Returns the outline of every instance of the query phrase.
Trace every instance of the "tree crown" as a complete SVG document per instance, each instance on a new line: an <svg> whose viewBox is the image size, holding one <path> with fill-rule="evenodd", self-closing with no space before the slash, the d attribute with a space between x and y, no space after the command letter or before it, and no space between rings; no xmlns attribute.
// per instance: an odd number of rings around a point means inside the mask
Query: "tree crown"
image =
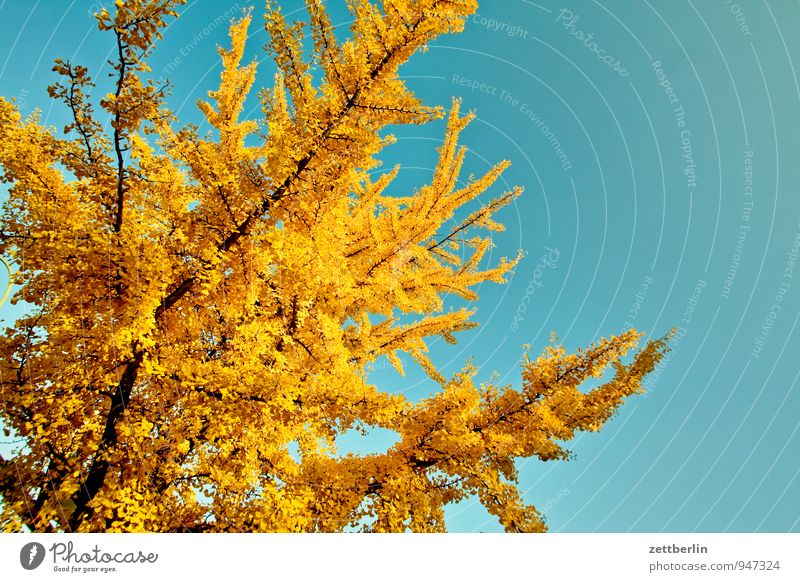
<svg viewBox="0 0 800 582"><path fill-rule="evenodd" d="M516 458L566 459L564 444L579 430L598 430L664 355L666 339L650 341L626 365L622 360L643 337L632 329L570 355L556 343L522 364L522 389L477 383L473 366L446 379L426 354L430 337L455 342L455 334L473 327L470 310L444 311L447 294L475 301L478 283L503 281L520 257L485 266L491 231L503 230L493 216L522 192L517 187L481 204L479 200L508 165L503 161L482 176L460 180L466 151L457 138L473 117L453 101L431 182L410 195L394 189L398 169L378 173L379 152L393 141L383 130L397 124L423 124L444 116L442 108L425 107L398 76L399 65L442 33L459 32L476 7L475 0L348 0L353 19L348 40L339 42L321 0L307 0L308 22L287 22L275 3L267 1L265 25L278 71L272 86L261 90L259 119L242 118L243 105L255 81L256 62L242 63L250 15L231 23L229 48L219 48L223 66L218 88L197 104L214 131L202 136L196 126L181 125L165 103L166 88L148 79L147 59L180 0L119 0L114 12L98 13L98 26L112 35L116 47L114 91L98 100L111 128L106 132L93 106L93 83L86 68L58 59L54 69L62 78L48 90L73 113L62 137L0 97L0 165L9 190L2 219L0 251L15 260L16 300L31 302L33 308L0 338L3 423L25 443L12 459L0 459L1 518L7 530L334 531L349 527L373 531L443 531L445 506L474 495L510 531L545 531L544 517L516 490ZM440 387L416 404L369 382L369 365L384 356L401 370L400 353L408 354ZM400 441L382 454L337 456L335 438L347 429L381 427L397 432ZM591 390L580 387L609 370L614 373ZM309 30L314 48L305 55L300 42Z"/></svg>

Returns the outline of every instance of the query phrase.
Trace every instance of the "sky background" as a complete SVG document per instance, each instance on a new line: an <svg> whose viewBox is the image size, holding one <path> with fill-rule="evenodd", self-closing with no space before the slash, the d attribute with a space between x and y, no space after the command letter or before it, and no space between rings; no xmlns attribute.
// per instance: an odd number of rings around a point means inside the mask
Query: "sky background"
<svg viewBox="0 0 800 582"><path fill-rule="evenodd" d="M570 445L575 457L567 462L519 461L523 497L545 513L552 532L695 531L800 532L800 332L800 264L795 264L800 246L800 89L795 64L800 65L800 3L793 0L643 0L639 2L484 0L462 34L440 37L426 53L417 55L401 70L412 89L430 105L448 105L455 95L478 116L461 137L470 150L464 174L479 174L505 158L513 163L489 197L514 184L526 187L523 196L498 216L508 228L495 236L492 262L523 249L528 253L505 285L483 284L475 318L480 328L460 334L458 346L432 341L433 360L447 373L457 372L470 357L480 369L479 377L519 386L523 345L538 353L554 331L570 351L633 326L655 338L678 326L672 352L648 381L646 394L631 398L601 432L580 435ZM0 95L15 99L24 114L41 108L43 121L61 129L67 120L64 109L46 98L53 60L59 56L88 67L103 90L114 38L98 31L92 15L104 2L57 0L0 0ZM154 77L169 78L175 86L169 102L183 122L201 122L195 102L218 82L220 63L214 46L226 43L228 20L251 4L244 1L188 0L150 62ZM430 177L444 123L397 128L398 142L381 154L386 167L403 164L397 188L420 186ZM436 388L407 357L405 379L379 361L371 377L378 385L418 400ZM475 499L449 508L446 521L450 532L501 531ZM260 60L257 86L269 86L275 69L263 50L262 4L256 2L247 57ZM386 431L341 438L340 451L383 451L395 439ZM328 2L338 32L345 36L350 20L341 0ZM288 17L304 17L300 0L280 1ZM21 311L7 305L0 308L1 325L8 325ZM254 91L250 116L259 114Z"/></svg>

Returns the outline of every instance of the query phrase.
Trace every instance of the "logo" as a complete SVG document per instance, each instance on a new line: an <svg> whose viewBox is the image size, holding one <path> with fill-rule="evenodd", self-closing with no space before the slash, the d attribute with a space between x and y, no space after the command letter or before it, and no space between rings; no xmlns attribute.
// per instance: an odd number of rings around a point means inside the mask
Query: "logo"
<svg viewBox="0 0 800 582"><path fill-rule="evenodd" d="M20 552L20 562L23 568L27 570L33 570L40 566L44 559L46 552L44 546L37 542L30 542L23 546Z"/></svg>

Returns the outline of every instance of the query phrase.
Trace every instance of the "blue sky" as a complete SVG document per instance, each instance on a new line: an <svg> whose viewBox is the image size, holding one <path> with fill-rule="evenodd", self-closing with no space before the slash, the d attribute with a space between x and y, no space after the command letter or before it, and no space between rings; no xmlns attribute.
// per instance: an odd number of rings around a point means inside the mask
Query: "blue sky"
<svg viewBox="0 0 800 582"><path fill-rule="evenodd" d="M428 104L448 105L455 95L478 116L461 139L470 149L465 172L478 174L504 158L513 164L503 177L506 186L524 185L525 195L500 215L508 230L494 237L493 259L528 252L506 286L482 285L476 315L481 328L461 334L457 347L434 341L434 362L454 373L472 356L483 380L496 373L503 382L519 385L519 363L524 343L541 350L555 331L570 350L633 325L654 337L681 326L670 357L649 382L647 394L631 399L601 433L581 435L573 444L574 460L558 463L520 461L520 481L526 500L545 510L551 531L800 531L800 400L797 326L800 310L800 203L797 196L800 183L800 87L794 64L800 64L800 40L793 32L800 20L800 5L791 2L663 1L631 2L484 0L463 34L440 38L401 70L410 85ZM66 113L45 96L57 55L85 65L101 83L113 45L108 34L99 33L90 14L103 2L0 0L0 14L8 32L0 38L0 94L15 98L25 113L39 107L47 124L63 127ZM151 62L154 77L168 76L175 86L170 102L183 121L200 121L194 102L215 85L220 67L214 45L226 43L226 22L249 3L188 0ZM381 154L386 167L402 163L401 182L411 188L429 177L444 124L397 128L398 143ZM372 376L376 383L418 399L434 388L408 359L405 379L380 365ZM497 531L499 527L477 502L466 502L448 512L450 531ZM261 49L266 40L257 4L247 54L260 60L259 85L268 85L275 70ZM374 434L365 439L346 439L345 447L379 450L391 442L391 435ZM329 2L333 21L344 34L349 20L342 1ZM302 8L302 1L282 1L286 15ZM5 305L0 312L7 324L17 312Z"/></svg>

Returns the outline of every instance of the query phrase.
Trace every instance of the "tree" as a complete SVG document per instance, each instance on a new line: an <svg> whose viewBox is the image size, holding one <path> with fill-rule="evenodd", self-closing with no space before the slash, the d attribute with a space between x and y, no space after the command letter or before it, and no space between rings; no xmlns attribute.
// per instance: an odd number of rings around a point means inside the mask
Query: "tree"
<svg viewBox="0 0 800 582"><path fill-rule="evenodd" d="M426 354L430 337L455 342L454 334L474 327L469 310L444 311L446 294L476 300L475 286L484 281L502 282L520 256L486 268L482 259L491 244L486 232L503 230L492 216L521 193L518 187L467 213L464 209L495 182L508 163L458 186L465 150L456 140L472 118L454 100L430 184L407 196L392 190L397 169L375 175L379 152L393 140L383 130L395 124L424 124L444 116L442 109L423 106L398 76L398 66L440 34L459 31L476 8L475 0L348 0L353 19L350 40L339 42L320 0L306 0L313 49L302 53L303 23L287 23L276 5L268 1L265 22L278 71L273 86L260 92L261 119L242 119L243 104L254 82L256 63L241 64L250 16L232 22L230 48L219 50L223 65L219 88L198 104L213 131L202 137L195 126L180 126L165 104L166 87L147 80L147 59L180 0L117 0L114 15L103 9L97 22L116 39L115 87L98 102L111 127L106 134L92 104L94 85L85 67L57 59L54 69L62 79L48 90L73 113L63 138L0 98L0 162L9 191L3 214L0 252L14 259L15 302L24 299L33 306L0 339L3 425L26 445L0 464L3 525L9 531L329 531L352 527L373 531L442 531L444 506L475 495L508 531L545 531L544 518L515 488L517 458L564 459L570 453L562 445L578 431L598 431L667 350L667 337L634 349L643 335L632 329L570 355L556 343L522 364L522 389L476 383L474 366L445 379ZM401 369L400 353L408 354L440 387L418 404L368 382L369 365L383 355ZM382 454L336 456L334 439L345 430L381 427L398 432L399 442Z"/></svg>

